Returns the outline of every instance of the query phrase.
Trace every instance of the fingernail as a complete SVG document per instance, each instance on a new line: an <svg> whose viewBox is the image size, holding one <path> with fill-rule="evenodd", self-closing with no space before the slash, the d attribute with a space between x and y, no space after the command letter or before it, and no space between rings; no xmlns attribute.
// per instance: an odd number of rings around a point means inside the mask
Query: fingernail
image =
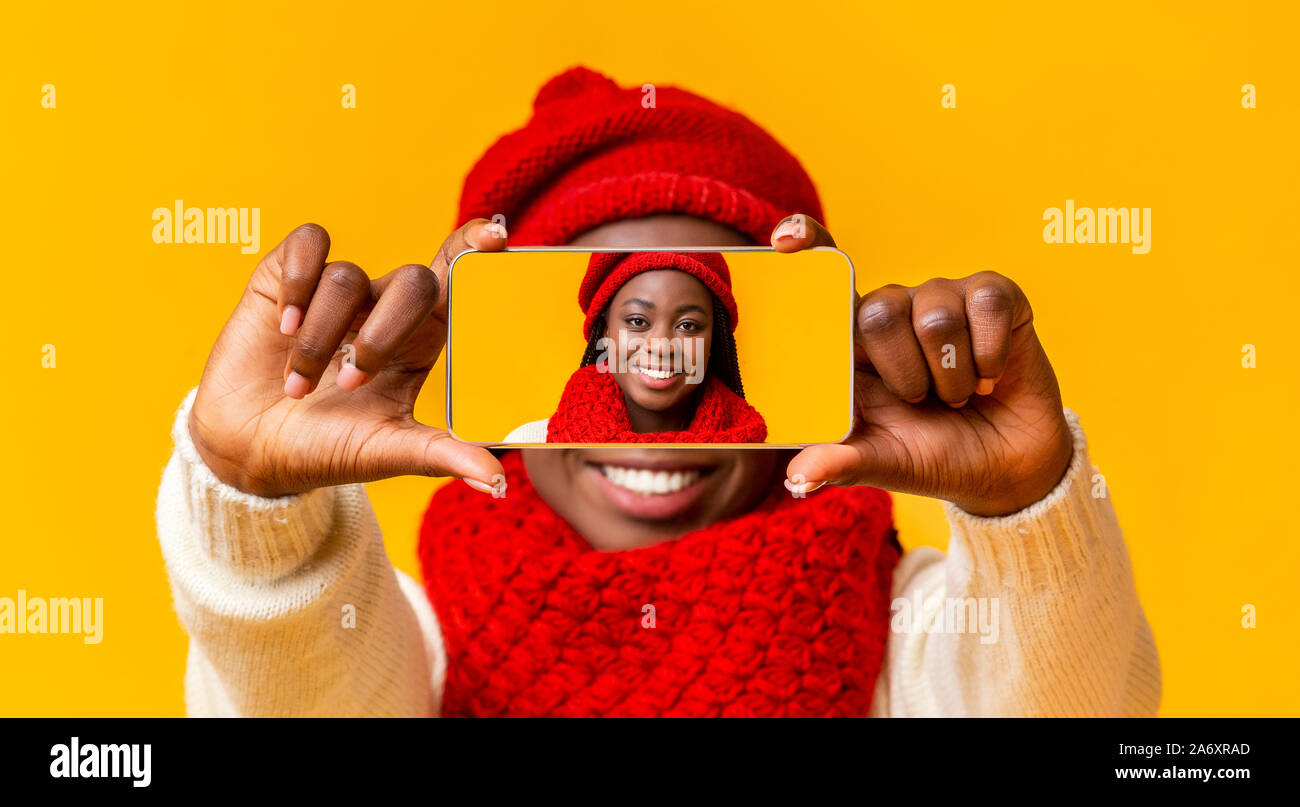
<svg viewBox="0 0 1300 807"><path fill-rule="evenodd" d="M284 391L285 395L291 398L300 399L310 392L312 386L310 381L304 376L295 371L288 376L285 382Z"/></svg>
<svg viewBox="0 0 1300 807"><path fill-rule="evenodd" d="M983 396L989 395L995 389L995 380L990 378L980 378L977 384L976 394Z"/></svg>
<svg viewBox="0 0 1300 807"><path fill-rule="evenodd" d="M806 495L819 489L825 485L825 482L811 483L806 482L796 483L787 478L784 483L787 490L793 493Z"/></svg>
<svg viewBox="0 0 1300 807"><path fill-rule="evenodd" d="M491 222L483 225L483 230L486 234L503 239L507 237L507 233L506 228L502 224L495 222Z"/></svg>
<svg viewBox="0 0 1300 807"><path fill-rule="evenodd" d="M950 407L955 409L963 407L969 400L969 397L959 402L949 402L948 404Z"/></svg>
<svg viewBox="0 0 1300 807"><path fill-rule="evenodd" d="M341 368L336 380L336 385L346 391L354 391L368 380L368 375L351 364L344 364Z"/></svg>
<svg viewBox="0 0 1300 807"><path fill-rule="evenodd" d="M296 306L290 305L285 307L282 316L280 327L282 335L291 336L297 331L302 321L302 311Z"/></svg>
<svg viewBox="0 0 1300 807"><path fill-rule="evenodd" d="M506 485L503 478L500 483L499 493L496 486L473 479L469 478L463 478L462 481L473 489L483 493L491 494L495 497L504 497Z"/></svg>
<svg viewBox="0 0 1300 807"><path fill-rule="evenodd" d="M789 238L794 238L796 233L796 229L793 221L787 220L779 225L773 233L772 239L774 242Z"/></svg>

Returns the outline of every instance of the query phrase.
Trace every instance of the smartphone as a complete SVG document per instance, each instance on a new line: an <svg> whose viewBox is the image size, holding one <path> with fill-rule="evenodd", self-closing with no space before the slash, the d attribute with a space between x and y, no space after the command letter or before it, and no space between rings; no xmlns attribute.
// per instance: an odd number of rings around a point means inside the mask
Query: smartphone
<svg viewBox="0 0 1300 807"><path fill-rule="evenodd" d="M589 250L565 247L461 253L450 266L446 355L447 426L455 439L484 446L584 446L652 443L656 446L795 447L843 440L852 428L854 270L848 256L832 247L782 254L768 248Z"/></svg>

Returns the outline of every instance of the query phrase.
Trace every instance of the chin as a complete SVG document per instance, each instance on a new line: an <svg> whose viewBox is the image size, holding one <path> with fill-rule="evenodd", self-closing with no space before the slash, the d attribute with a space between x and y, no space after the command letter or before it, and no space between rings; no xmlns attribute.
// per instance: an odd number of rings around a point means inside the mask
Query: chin
<svg viewBox="0 0 1300 807"><path fill-rule="evenodd" d="M674 389L658 392L646 389L634 379L617 378L619 386L624 396L642 409L655 412L662 412L670 409L681 403L691 390Z"/></svg>
<svg viewBox="0 0 1300 807"><path fill-rule="evenodd" d="M681 403L685 396L681 395L675 395L673 396L647 396L633 397L633 401L644 410L656 412L663 412L672 409Z"/></svg>

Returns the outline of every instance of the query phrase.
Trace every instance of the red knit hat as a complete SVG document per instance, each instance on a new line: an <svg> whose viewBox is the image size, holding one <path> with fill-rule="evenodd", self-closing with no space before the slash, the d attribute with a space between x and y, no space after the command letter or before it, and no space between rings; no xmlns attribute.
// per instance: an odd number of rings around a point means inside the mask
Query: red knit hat
<svg viewBox="0 0 1300 807"><path fill-rule="evenodd" d="M642 272L667 269L682 271L697 278L721 301L729 314L731 330L735 329L738 322L738 309L731 288L731 278L727 264L720 253L633 252L603 252L593 254L589 261L588 268L579 289L578 302L586 317L583 328L584 338L589 338L594 322L623 285L632 277Z"/></svg>
<svg viewBox="0 0 1300 807"><path fill-rule="evenodd" d="M665 213L687 214L726 225L765 245L775 224L790 213L804 213L825 222L814 184L794 156L762 129L743 116L685 90L668 86L654 88L654 106L649 105L650 93L640 85L621 89L610 78L577 66L549 80L536 95L533 117L524 128L501 137L483 156L466 177L455 227L472 218L504 215L512 245L556 246L569 243L575 236L607 222Z"/></svg>

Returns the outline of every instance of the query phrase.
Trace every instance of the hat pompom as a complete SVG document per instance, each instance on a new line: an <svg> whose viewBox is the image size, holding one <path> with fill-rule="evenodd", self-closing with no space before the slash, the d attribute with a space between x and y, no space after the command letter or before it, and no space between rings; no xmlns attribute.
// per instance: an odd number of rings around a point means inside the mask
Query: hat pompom
<svg viewBox="0 0 1300 807"><path fill-rule="evenodd" d="M586 97L611 97L619 92L618 84L608 77L584 66L575 66L547 81L539 90L533 102L534 113L541 113L550 105L574 100Z"/></svg>

